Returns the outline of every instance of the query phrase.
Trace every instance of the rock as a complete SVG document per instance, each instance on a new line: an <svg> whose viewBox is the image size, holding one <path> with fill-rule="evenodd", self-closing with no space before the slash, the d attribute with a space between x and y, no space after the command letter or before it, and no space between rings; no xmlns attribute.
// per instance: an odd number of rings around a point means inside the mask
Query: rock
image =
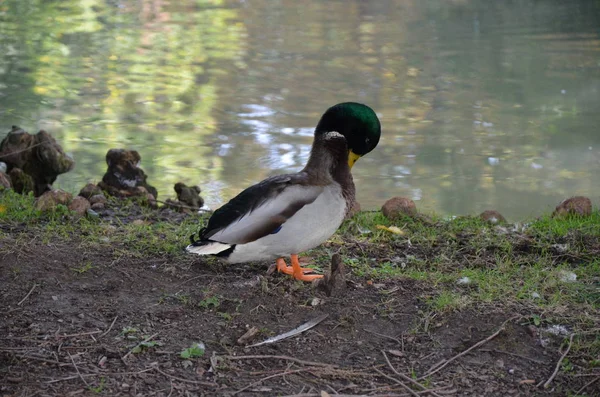
<svg viewBox="0 0 600 397"><path fill-rule="evenodd" d="M177 195L179 202L189 207L197 208L201 208L204 204L204 199L200 196L201 190L199 186L193 186L187 187L183 182L179 182L174 185L174 189Z"/></svg>
<svg viewBox="0 0 600 397"><path fill-rule="evenodd" d="M58 175L70 171L74 165L74 161L69 155L65 154L61 147L51 135L42 130L35 135L31 135L17 126L13 126L11 131L7 135L0 143L0 157L6 162L9 172L15 168L19 168L33 180L33 188L34 194L38 197L50 189L52 184L56 179ZM17 184L13 178L13 186Z"/></svg>
<svg viewBox="0 0 600 397"><path fill-rule="evenodd" d="M92 183L88 183L80 190L79 195L80 196L89 199L93 196L98 195L103 195L102 190L100 187Z"/></svg>
<svg viewBox="0 0 600 397"><path fill-rule="evenodd" d="M103 207L107 202L107 200L103 193L99 193L101 194L96 194L92 196L88 199L91 205L93 205L99 203L103 204Z"/></svg>
<svg viewBox="0 0 600 397"><path fill-rule="evenodd" d="M34 191L34 182L32 177L21 170L20 168L14 167L9 171L8 175L12 183L13 189L16 192L20 194L27 194Z"/></svg>
<svg viewBox="0 0 600 397"><path fill-rule="evenodd" d="M157 209L158 207L158 205L156 199L154 195L150 193L149 192L146 196L147 200L147 203L150 208Z"/></svg>
<svg viewBox="0 0 600 397"><path fill-rule="evenodd" d="M346 290L345 268L340 255L336 253L332 256L331 263L331 269L322 279L318 279L315 283L316 289L324 292L328 296L340 297L345 294Z"/></svg>
<svg viewBox="0 0 600 397"><path fill-rule="evenodd" d="M417 215L417 211L416 206L413 200L403 197L395 197L385 202L382 207L382 211L383 215L389 219L395 219L403 215L411 217L415 217Z"/></svg>
<svg viewBox="0 0 600 397"><path fill-rule="evenodd" d="M73 211L74 212L79 216L85 216L87 212L87 210L91 208L91 205L89 201L83 197L79 196L78 196L74 198L68 206L69 210Z"/></svg>
<svg viewBox="0 0 600 397"><path fill-rule="evenodd" d="M359 202L355 201L350 209L346 215L345 219L349 219L361 211L361 206Z"/></svg>
<svg viewBox="0 0 600 397"><path fill-rule="evenodd" d="M50 190L41 195L37 200L35 204L36 209L43 211L53 211L58 204L67 205L72 198L71 194L62 190Z"/></svg>
<svg viewBox="0 0 600 397"><path fill-rule="evenodd" d="M104 203L96 202L98 203L91 204L91 206L90 208L95 211L97 211L101 210L105 208L105 204Z"/></svg>
<svg viewBox="0 0 600 397"><path fill-rule="evenodd" d="M592 204L590 199L586 197L582 196L574 196L563 201L558 205L552 215L552 217L571 215L587 216L591 215L592 211Z"/></svg>
<svg viewBox="0 0 600 397"><path fill-rule="evenodd" d="M2 172L0 172L0 190L7 189L11 189L12 187L11 179L10 178L6 173Z"/></svg>
<svg viewBox="0 0 600 397"><path fill-rule="evenodd" d="M134 150L116 149L111 149L107 152L106 159L108 168L101 182L97 185L110 194L119 197L144 196L149 192L156 200L157 194L157 190L146 182L147 176L139 166L141 158L138 152ZM143 188L143 191L138 188Z"/></svg>
<svg viewBox="0 0 600 397"><path fill-rule="evenodd" d="M484 221L492 224L505 223L506 223L506 219L497 211L493 210L487 210L483 212L478 216Z"/></svg>

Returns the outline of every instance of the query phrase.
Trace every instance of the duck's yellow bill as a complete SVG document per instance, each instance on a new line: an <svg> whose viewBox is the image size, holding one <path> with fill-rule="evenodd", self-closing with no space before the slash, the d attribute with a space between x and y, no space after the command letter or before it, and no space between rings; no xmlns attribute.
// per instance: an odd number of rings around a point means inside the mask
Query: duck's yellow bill
<svg viewBox="0 0 600 397"><path fill-rule="evenodd" d="M361 155L356 154L351 150L349 150L348 157L348 164L350 168L352 168L354 164L361 156Z"/></svg>

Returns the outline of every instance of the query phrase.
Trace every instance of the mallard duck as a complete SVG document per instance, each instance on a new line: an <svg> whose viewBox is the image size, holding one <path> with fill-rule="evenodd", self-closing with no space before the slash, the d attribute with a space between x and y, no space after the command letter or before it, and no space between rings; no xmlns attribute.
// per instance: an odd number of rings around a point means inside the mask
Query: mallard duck
<svg viewBox="0 0 600 397"><path fill-rule="evenodd" d="M381 130L380 122L374 111L369 106L347 101L331 107L322 116L315 129L314 140L307 164L300 172L270 177L246 189L213 213L206 227L199 231L199 239L191 238L191 243L186 250L199 255L213 255L222 258L231 263L276 259L277 270L302 281L311 281L323 275L311 274L312 269L300 267L298 254L319 245L334 234L355 202L355 188L350 170L357 160L374 149L379 142ZM283 256L291 256L291 266L287 266Z"/></svg>

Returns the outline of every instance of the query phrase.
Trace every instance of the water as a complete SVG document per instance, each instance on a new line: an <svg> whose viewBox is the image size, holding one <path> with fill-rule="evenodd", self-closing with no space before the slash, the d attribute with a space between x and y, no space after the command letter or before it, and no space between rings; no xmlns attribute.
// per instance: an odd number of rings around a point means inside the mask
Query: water
<svg viewBox="0 0 600 397"><path fill-rule="evenodd" d="M140 151L143 167L162 199L175 196L171 186L178 181L200 185L209 205L215 208L250 184L273 174L300 170L308 156L314 126L325 108L342 101L359 101L371 105L382 119L383 135L378 148L358 162L353 171L363 209L379 208L386 199L399 194L413 198L420 209L445 214L475 214L485 209L497 209L511 220L541 214L569 195L585 194L598 204L600 182L600 1L505 1L481 0L315 1L305 2L262 0L233 1L127 0L0 0L0 128L7 132L14 123L31 132L46 128L76 160L76 169L58 179L56 186L75 192L86 182L100 180L106 168L104 156L109 148L131 148Z"/></svg>

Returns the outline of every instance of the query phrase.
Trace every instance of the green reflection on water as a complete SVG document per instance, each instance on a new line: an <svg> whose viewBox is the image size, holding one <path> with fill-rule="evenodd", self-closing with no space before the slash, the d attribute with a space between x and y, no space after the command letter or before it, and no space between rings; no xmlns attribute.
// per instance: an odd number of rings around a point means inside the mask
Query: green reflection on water
<svg viewBox="0 0 600 397"><path fill-rule="evenodd" d="M60 177L56 185L74 191L88 181L98 181L105 170L104 155L109 148L132 147L142 154L143 166L162 199L172 195L172 185L179 180L202 185L210 205L217 206L246 186L271 174L299 170L308 156L312 130L322 112L333 103L350 100L365 102L377 110L385 133L377 150L359 161L353 170L363 208L377 208L387 197L402 195L418 199L418 207L446 214L466 214L494 207L512 219L542 212L568 194L584 194L596 199L600 190L600 134L596 131L600 120L600 1L524 1L500 2L479 0L429 1L249 1L83 0L41 1L5 0L0 5L0 124L7 132L14 123L32 132L42 127L55 135L78 162L74 171Z"/></svg>

